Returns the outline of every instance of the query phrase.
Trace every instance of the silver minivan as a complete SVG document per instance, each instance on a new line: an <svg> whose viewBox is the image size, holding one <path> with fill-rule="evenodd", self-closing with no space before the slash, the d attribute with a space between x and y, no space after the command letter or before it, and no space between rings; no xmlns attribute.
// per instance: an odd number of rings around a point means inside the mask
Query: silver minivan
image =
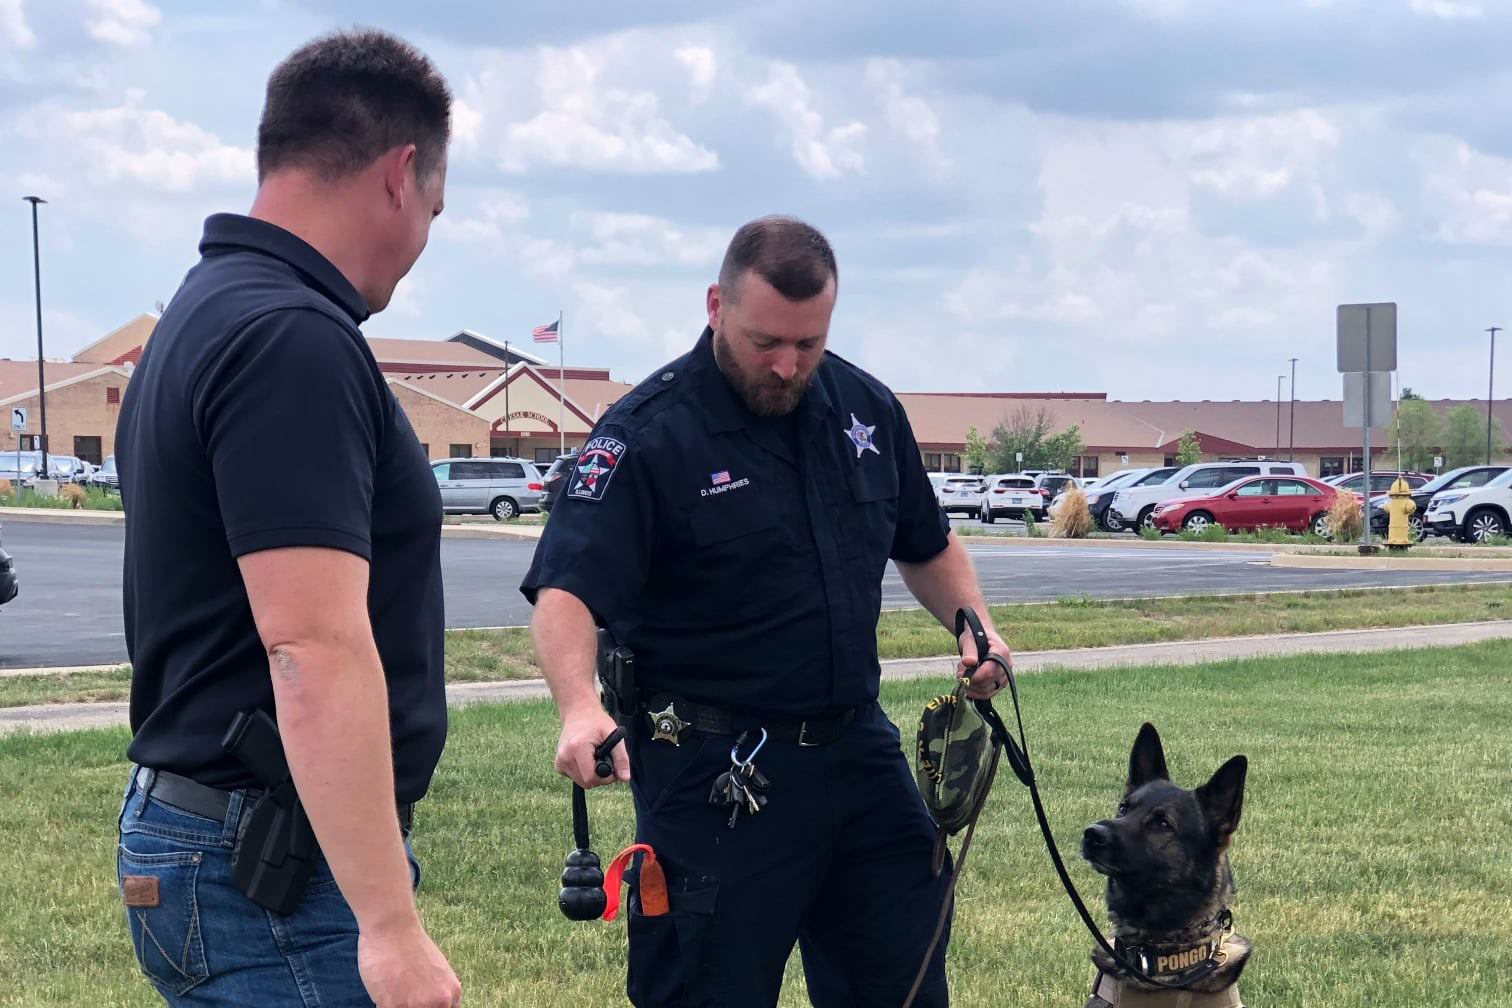
<svg viewBox="0 0 1512 1008"><path fill-rule="evenodd" d="M491 514L499 521L510 519L520 514L539 510L543 487L541 474L533 463L519 458L454 458L431 463L440 490L444 512L448 514Z"/></svg>

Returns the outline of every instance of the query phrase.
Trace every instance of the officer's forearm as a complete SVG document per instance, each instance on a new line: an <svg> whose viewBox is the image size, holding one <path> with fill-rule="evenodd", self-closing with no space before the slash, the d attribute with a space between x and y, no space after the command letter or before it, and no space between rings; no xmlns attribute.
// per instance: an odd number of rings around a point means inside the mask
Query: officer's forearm
<svg viewBox="0 0 1512 1008"><path fill-rule="evenodd" d="M896 563L904 583L916 600L945 627L953 632L956 611L964 606L976 610L988 631L995 632L969 555L963 543L951 531L945 549L934 557L921 563Z"/></svg>
<svg viewBox="0 0 1512 1008"><path fill-rule="evenodd" d="M603 712L595 681L597 630L591 611L575 595L559 589L543 588L539 592L533 612L532 629L535 648L544 676L563 720L568 720L577 714Z"/></svg>
<svg viewBox="0 0 1512 1008"><path fill-rule="evenodd" d="M279 645L271 657L280 732L296 788L335 878L365 935L392 933L420 926L397 817L387 691L380 660L370 632L361 637Z"/></svg>

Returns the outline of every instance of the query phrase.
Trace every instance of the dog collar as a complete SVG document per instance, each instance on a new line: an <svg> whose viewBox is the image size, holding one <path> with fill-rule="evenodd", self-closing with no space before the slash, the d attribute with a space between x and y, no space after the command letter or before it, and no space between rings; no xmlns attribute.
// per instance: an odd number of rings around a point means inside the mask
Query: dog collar
<svg viewBox="0 0 1512 1008"><path fill-rule="evenodd" d="M1140 945L1126 944L1115 940L1114 949L1123 961L1156 980L1178 986L1188 984L1211 973L1224 963L1227 956L1223 946L1233 930L1232 912L1226 908L1214 918L1202 925L1203 929L1211 928L1215 929L1204 942L1191 945L1170 945L1158 944Z"/></svg>

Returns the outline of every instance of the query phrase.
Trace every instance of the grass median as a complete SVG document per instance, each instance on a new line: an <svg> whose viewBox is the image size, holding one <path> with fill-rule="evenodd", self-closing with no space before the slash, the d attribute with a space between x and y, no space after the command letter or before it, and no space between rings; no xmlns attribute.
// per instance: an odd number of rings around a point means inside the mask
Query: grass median
<svg viewBox="0 0 1512 1008"><path fill-rule="evenodd" d="M1041 651L1253 635L1441 624L1512 618L1512 583L1269 595L1253 595L1110 601L1070 598L1050 603L990 606L993 618L1015 651ZM533 678L539 677L527 628L460 630L447 633L447 681L457 683ZM47 703L124 700L129 692L129 669L116 671L0 677L0 707ZM953 644L929 614L917 609L883 612L878 627L879 654L883 659L930 657L949 652Z"/></svg>
<svg viewBox="0 0 1512 1008"><path fill-rule="evenodd" d="M1512 963L1512 854L1506 769L1512 762L1512 642L1495 642L1432 652L1254 660L1201 667L1041 672L1021 683L1031 747L1052 823L1076 881L1100 917L1100 879L1071 853L1085 824L1113 813L1139 722L1157 723L1176 782L1194 787L1234 752L1250 757L1249 783L1233 855L1239 887L1235 918L1257 949L1241 986L1248 1004L1375 1008L1503 1005ZM543 1008L623 1003L624 924L569 924L554 907L557 880L570 839L567 788L550 770L556 723L549 704L534 702L461 709L430 795L421 806L415 843L426 870L420 898L427 924L461 975L468 1005ZM12 870L0 873L0 1005L144 1007L160 1003L135 970L113 882L114 820L125 773L125 730L0 739L0 825ZM1089 942L1055 881L1022 789L1005 773L989 802L961 888L949 961L956 1004L1065 1008L1086 998ZM594 834L601 854L630 841L629 794L612 790L593 795ZM886 683L882 698L908 744L920 707L943 683ZM794 963L781 1004L807 1004ZM215 940L206 935L206 955L214 968Z"/></svg>

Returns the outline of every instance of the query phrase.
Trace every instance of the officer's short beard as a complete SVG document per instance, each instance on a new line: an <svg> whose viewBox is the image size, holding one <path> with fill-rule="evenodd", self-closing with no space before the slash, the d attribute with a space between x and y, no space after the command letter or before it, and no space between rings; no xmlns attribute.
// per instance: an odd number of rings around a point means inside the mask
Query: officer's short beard
<svg viewBox="0 0 1512 1008"><path fill-rule="evenodd" d="M813 370L784 383L771 373L756 378L744 372L730 350L725 335L717 331L713 338L714 355L722 373L737 393L748 410L758 417L777 417L789 415L798 405L815 375Z"/></svg>

